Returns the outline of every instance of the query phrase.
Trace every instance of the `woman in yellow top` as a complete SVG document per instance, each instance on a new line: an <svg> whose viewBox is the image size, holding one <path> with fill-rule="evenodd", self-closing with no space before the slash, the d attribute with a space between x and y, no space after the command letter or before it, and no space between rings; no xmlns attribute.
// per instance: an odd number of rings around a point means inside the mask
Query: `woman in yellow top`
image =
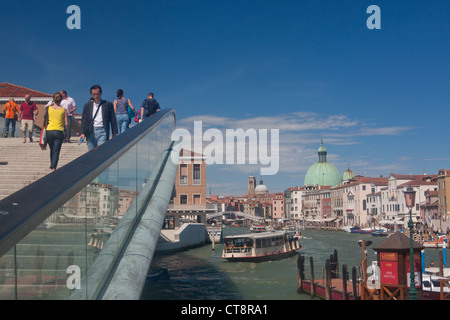
<svg viewBox="0 0 450 320"><path fill-rule="evenodd" d="M64 126L68 126L68 117L67 110L63 107L59 106L62 100L62 95L58 92L53 95L53 104L48 107L48 115L44 121L46 125L46 134L47 142L50 148L50 159L51 163L50 168L55 172L58 162L61 148L64 138Z"/></svg>

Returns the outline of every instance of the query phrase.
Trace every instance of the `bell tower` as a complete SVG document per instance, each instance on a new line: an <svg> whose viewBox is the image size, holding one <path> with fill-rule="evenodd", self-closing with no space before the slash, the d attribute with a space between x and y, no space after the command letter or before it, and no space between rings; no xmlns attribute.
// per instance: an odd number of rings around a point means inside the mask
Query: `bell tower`
<svg viewBox="0 0 450 320"><path fill-rule="evenodd" d="M250 176L248 179L248 194L251 195L255 194L256 180L257 179L253 176Z"/></svg>

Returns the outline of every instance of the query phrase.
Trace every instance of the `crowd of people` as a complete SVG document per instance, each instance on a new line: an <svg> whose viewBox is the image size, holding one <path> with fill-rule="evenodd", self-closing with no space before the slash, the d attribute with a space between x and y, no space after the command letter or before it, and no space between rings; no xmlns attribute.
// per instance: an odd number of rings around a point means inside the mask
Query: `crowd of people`
<svg viewBox="0 0 450 320"><path fill-rule="evenodd" d="M79 141L87 143L89 151L109 140L111 133L112 137L127 130L133 120L140 122L149 117L160 110L160 106L153 93L149 93L137 112L130 100L124 97L123 89L117 89L117 98L112 102L102 99L102 88L98 85L93 85L90 89L91 98L84 106L82 113ZM77 107L74 99L68 96L65 90L53 94L53 99L45 107L44 122L42 126L45 130L45 140L50 149L50 169L56 170L59 158L61 147L64 142L70 142L72 118ZM27 143L27 131L29 138L29 142L33 142L33 131L35 119L39 112L35 102L31 102L31 95L26 95L25 100L19 107L13 97L4 105L5 121L4 137L15 137L16 122L20 122L23 139L23 143ZM8 130L11 125L11 134Z"/></svg>

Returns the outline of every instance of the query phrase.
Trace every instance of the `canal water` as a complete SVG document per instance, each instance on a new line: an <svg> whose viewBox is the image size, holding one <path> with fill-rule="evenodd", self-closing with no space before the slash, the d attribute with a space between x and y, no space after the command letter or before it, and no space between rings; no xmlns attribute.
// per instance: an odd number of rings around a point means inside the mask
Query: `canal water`
<svg viewBox="0 0 450 320"><path fill-rule="evenodd" d="M255 263L247 262L229 262L221 258L223 244L215 244L213 251L212 244L172 254L154 256L152 268L167 267L171 280L161 280L147 283L143 291L141 300L311 300L310 294L297 294L297 256L275 261ZM310 271L309 262L312 255L314 262L315 279L324 279L324 268L326 260L337 250L339 266L339 271L342 272L342 265L346 264L351 277L352 267L357 267L359 272L359 264L362 257L362 250L357 240L373 241L371 245L367 247L368 263L376 260L376 254L372 248L387 238L385 237L375 237L369 234L354 234L343 232L303 230L302 249L298 251L305 256L305 275L309 279ZM426 267L432 260L438 265L440 249L425 249L425 263ZM224 229L224 235L248 233L248 228L233 228L229 227Z"/></svg>

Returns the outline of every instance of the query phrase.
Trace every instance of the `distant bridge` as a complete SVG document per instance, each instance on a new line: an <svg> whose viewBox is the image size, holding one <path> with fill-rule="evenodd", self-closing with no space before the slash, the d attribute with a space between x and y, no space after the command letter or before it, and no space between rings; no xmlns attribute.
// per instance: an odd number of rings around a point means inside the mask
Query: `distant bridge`
<svg viewBox="0 0 450 320"><path fill-rule="evenodd" d="M243 212L236 212L232 211L234 212L220 212L209 214L206 215L207 219L211 219L213 218L220 217L226 214L233 214L237 217L241 217L250 219L254 221L257 221L262 222L266 219L263 217L256 216L248 214L247 214Z"/></svg>

